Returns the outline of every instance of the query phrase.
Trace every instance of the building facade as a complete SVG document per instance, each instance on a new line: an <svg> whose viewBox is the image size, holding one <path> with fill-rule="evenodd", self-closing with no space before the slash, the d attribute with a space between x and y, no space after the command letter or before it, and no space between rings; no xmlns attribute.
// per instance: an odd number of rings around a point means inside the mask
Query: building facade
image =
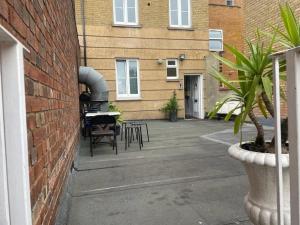
<svg viewBox="0 0 300 225"><path fill-rule="evenodd" d="M160 119L166 117L159 109L165 104L175 91L179 102L179 117L193 117L204 118L205 102L206 57L209 53L208 48L208 0L186 0L182 1L176 0L94 0L87 1L83 0L75 0L77 24L81 48L82 64L95 68L105 77L109 87L109 100L117 104L123 112L125 119ZM85 34L85 41L82 35Z"/></svg>
<svg viewBox="0 0 300 225"><path fill-rule="evenodd" d="M223 46L226 44L233 46L241 51L244 49L244 27L245 23L244 18L244 9L242 0L209 0L209 50L230 60L233 61L235 60L234 56ZM210 111L213 108L216 102L230 94L227 88L209 76L206 82L207 87L210 87L207 92L207 106ZM236 80L237 76L237 72L223 64L216 61L214 57L210 56L207 59L207 68L208 72L212 66L218 68L229 80ZM236 104L226 103L219 113L223 114L229 112Z"/></svg>
<svg viewBox="0 0 300 225"><path fill-rule="evenodd" d="M2 105L0 100L0 164L1 168L0 179L0 204L1 224L25 224L42 225L54 225L60 197L70 170L79 141L79 118L78 85L77 79L79 60L79 45L75 21L74 4L72 0L56 1L20 1L2 0L0 4L0 53L2 57L0 61L0 81L12 86L9 91L5 85L0 93L0 99L4 101ZM20 126L15 122L20 118L24 118L23 125L27 123L27 132L22 132L11 139L7 136L11 124L17 124L16 129ZM17 101L7 98L10 90L22 92L24 84L19 83L25 79L25 91L24 96L15 96ZM19 149L10 145L17 146L19 139L22 143L21 147L27 146L18 154ZM24 115L18 108L22 109L22 101L26 99L26 110L24 105ZM19 77L9 71L22 71ZM25 187L19 191L13 192L18 185ZM6 161L1 157L8 148ZM19 167L24 173L12 173ZM6 110L12 106L16 107L9 114ZM15 203L24 198L19 206L13 207ZM7 168L7 173L3 174L3 168ZM7 180L2 180L3 176L7 176ZM16 195L16 202L11 202ZM3 127L1 121L8 126ZM23 161L16 158L22 156ZM25 192L25 196L17 196ZM17 67L12 66L18 61ZM1 117L4 112L4 121ZM30 192L28 199L26 193ZM18 46L23 46L24 51ZM12 58L16 55L16 61ZM25 183L28 177L28 185ZM11 194L8 198L5 194ZM11 205L8 210L7 205Z"/></svg>
<svg viewBox="0 0 300 225"><path fill-rule="evenodd" d="M249 40L255 40L255 34L257 29L268 32L273 32L271 25L276 26L282 26L279 7L279 3L283 3L288 2L292 8L295 12L297 17L300 17L300 2L297 0L277 1L275 2L271 0L260 1L258 0L254 0L252 1L245 1L245 37ZM281 112L282 116L287 116L287 106L285 101L281 101ZM285 84L282 84L284 90Z"/></svg>

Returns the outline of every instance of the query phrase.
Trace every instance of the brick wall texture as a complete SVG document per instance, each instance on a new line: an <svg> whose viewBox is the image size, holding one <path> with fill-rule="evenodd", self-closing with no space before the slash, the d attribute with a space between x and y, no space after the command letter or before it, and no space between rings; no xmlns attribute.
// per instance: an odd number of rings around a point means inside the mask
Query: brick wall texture
<svg viewBox="0 0 300 225"><path fill-rule="evenodd" d="M255 40L255 33L257 29L268 32L272 32L271 24L277 26L277 25L282 26L281 17L280 19L279 3L288 2L291 6L295 12L297 17L300 18L300 1L298 0L277 1L271 0L263 0L265 1L257 0L246 1L244 2L245 12L245 35L248 40ZM283 116L287 116L287 107L286 102L282 101L281 112ZM285 90L284 82L282 85Z"/></svg>
<svg viewBox="0 0 300 225"><path fill-rule="evenodd" d="M234 6L230 7L226 5L226 1L222 0L209 0L209 29L223 29L223 39L224 43L235 47L240 50L243 50L244 46L244 13L241 0L234 1ZM223 65L223 70L222 68L223 73L229 77L230 79L235 80L237 75L236 71L228 67ZM225 47L222 54L224 57L233 61L236 59L231 55Z"/></svg>
<svg viewBox="0 0 300 225"><path fill-rule="evenodd" d="M50 225L54 224L59 198L74 155L75 150L78 143L79 120L78 87L77 75L78 67L78 57L79 47L75 21L73 0L67 0L62 1L54 0L49 1L43 0L35 1L27 0L0 0L0 24L8 30L29 49L30 53L26 52L24 61L28 135L30 175L32 214L34 225Z"/></svg>

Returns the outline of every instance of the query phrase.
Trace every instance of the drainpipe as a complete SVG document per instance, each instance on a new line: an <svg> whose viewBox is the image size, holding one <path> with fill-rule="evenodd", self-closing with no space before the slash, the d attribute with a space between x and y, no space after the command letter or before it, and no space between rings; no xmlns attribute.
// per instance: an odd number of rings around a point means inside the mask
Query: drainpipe
<svg viewBox="0 0 300 225"><path fill-rule="evenodd" d="M85 0L80 0L81 10L82 27L83 40L84 56L84 66L87 66L87 59L86 42L86 26L85 9Z"/></svg>

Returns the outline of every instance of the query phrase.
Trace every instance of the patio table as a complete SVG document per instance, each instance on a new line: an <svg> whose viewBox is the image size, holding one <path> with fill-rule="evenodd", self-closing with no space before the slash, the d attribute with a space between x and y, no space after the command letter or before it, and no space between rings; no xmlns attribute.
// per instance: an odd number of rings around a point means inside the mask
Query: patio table
<svg viewBox="0 0 300 225"><path fill-rule="evenodd" d="M100 116L107 116L105 115L110 116L119 116L120 114L120 112L88 112L90 113L86 113L85 117L89 117Z"/></svg>

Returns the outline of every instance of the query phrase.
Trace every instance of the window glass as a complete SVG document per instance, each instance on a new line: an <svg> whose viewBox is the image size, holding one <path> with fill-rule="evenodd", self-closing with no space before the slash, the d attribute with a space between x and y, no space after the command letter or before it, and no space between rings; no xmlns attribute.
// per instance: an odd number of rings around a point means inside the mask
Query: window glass
<svg viewBox="0 0 300 225"><path fill-rule="evenodd" d="M175 68L168 68L167 71L167 77L173 77L173 78L177 77L177 69Z"/></svg>
<svg viewBox="0 0 300 225"><path fill-rule="evenodd" d="M212 39L221 39L222 37L222 31L214 30L210 30L209 35L211 40Z"/></svg>
<svg viewBox="0 0 300 225"><path fill-rule="evenodd" d="M118 86L118 94L126 94L126 61L122 60L118 60L120 61L117 61L117 70Z"/></svg>
<svg viewBox="0 0 300 225"><path fill-rule="evenodd" d="M139 80L138 75L139 77L138 70L138 61L134 59L130 59L128 60L117 60L116 63L117 72L116 70L117 76L117 93L119 97L138 97L139 91Z"/></svg>
<svg viewBox="0 0 300 225"><path fill-rule="evenodd" d="M115 23L126 24L137 24L137 16L136 14L137 0L114 0L115 7L114 11L115 17Z"/></svg>
<svg viewBox="0 0 300 225"><path fill-rule="evenodd" d="M171 25L178 25L178 11L171 11Z"/></svg>
<svg viewBox="0 0 300 225"><path fill-rule="evenodd" d="M189 3L190 5L190 0L169 0L170 4L170 25L173 26L182 26L186 27L190 26L190 10Z"/></svg>
<svg viewBox="0 0 300 225"><path fill-rule="evenodd" d="M188 12L189 10L189 0L181 0L181 10L184 11Z"/></svg>
<svg viewBox="0 0 300 225"><path fill-rule="evenodd" d="M223 46L222 40L210 40L209 45L210 50L216 50L214 51L222 50Z"/></svg>
<svg viewBox="0 0 300 225"><path fill-rule="evenodd" d="M135 0L129 0L127 1L127 5L128 21L130 23L135 23L136 21L136 17Z"/></svg>
<svg viewBox="0 0 300 225"><path fill-rule="evenodd" d="M178 71L177 64L177 60L174 60L171 59L167 60L167 78L178 78Z"/></svg>
<svg viewBox="0 0 300 225"><path fill-rule="evenodd" d="M129 61L129 69L130 85L130 94L138 94L138 87L137 70L137 62L135 61Z"/></svg>

